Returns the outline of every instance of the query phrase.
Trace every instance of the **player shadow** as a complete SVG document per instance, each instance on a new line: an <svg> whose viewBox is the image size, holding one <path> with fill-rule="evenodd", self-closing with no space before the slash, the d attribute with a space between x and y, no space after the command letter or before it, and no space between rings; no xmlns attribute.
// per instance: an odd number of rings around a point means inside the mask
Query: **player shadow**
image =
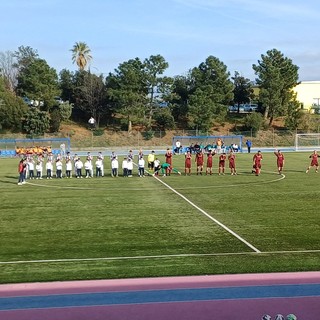
<svg viewBox="0 0 320 320"><path fill-rule="evenodd" d="M1 183L12 184L16 184L18 180L19 179L15 176L5 176L5 178L11 179L9 180L0 180Z"/></svg>

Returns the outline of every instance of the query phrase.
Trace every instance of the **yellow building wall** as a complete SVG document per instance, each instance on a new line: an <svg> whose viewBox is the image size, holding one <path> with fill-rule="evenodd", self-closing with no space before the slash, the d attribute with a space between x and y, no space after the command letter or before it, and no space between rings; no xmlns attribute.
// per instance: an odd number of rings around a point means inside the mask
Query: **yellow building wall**
<svg viewBox="0 0 320 320"><path fill-rule="evenodd" d="M293 89L297 94L297 100L302 103L303 107L303 109L310 110L310 109L314 104L319 105L320 105L320 81L304 81L299 84Z"/></svg>
<svg viewBox="0 0 320 320"><path fill-rule="evenodd" d="M294 88L293 91L297 93L297 100L301 103L304 110L306 110L310 111L311 107L315 105L316 105L320 106L320 81L303 81ZM255 96L258 97L259 95L259 87L255 86L253 87Z"/></svg>

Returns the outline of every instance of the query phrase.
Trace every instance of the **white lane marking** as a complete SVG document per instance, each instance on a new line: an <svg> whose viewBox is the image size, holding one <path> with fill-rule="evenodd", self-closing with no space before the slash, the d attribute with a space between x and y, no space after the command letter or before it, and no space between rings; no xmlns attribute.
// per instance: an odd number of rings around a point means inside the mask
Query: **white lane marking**
<svg viewBox="0 0 320 320"><path fill-rule="evenodd" d="M153 259L179 258L190 257L200 257L223 256L227 256L250 255L264 255L273 254L271 255L280 254L301 254L320 253L320 249L318 250L307 250L279 251L255 252L246 252L224 253L219 253L197 254L181 254L161 255L139 256L134 256L112 257L90 258L80 258L58 259L29 260L9 261L0 261L0 265L30 264L37 263L65 263L69 262L96 261L111 261L130 260Z"/></svg>
<svg viewBox="0 0 320 320"><path fill-rule="evenodd" d="M239 235L222 223L216 219L211 216L206 212L202 209L192 202L190 200L180 193L164 182L160 179L158 177L154 176L155 180L156 179L173 192L179 196L199 211L208 218L217 224L235 237L253 250L258 253L261 253L261 251L255 247Z"/></svg>

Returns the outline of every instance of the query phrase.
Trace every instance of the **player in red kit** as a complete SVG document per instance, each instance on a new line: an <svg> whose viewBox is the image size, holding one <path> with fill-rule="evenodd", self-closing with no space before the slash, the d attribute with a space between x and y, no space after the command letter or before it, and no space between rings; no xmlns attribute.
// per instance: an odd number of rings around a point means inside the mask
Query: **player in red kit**
<svg viewBox="0 0 320 320"><path fill-rule="evenodd" d="M231 175L236 175L236 168L235 161L236 157L234 153L233 152L232 150L228 156L229 166L231 173Z"/></svg>
<svg viewBox="0 0 320 320"><path fill-rule="evenodd" d="M185 154L185 175L189 174L190 176L191 172L191 164L192 156L190 151L187 151Z"/></svg>
<svg viewBox="0 0 320 320"><path fill-rule="evenodd" d="M220 154L219 159L219 167L218 171L219 175L222 174L224 175L225 173L225 162L227 158L226 154L224 153L222 154Z"/></svg>
<svg viewBox="0 0 320 320"><path fill-rule="evenodd" d="M215 153L214 151L213 153L211 149L207 154L206 172L206 175L210 174L211 176L212 174L213 158L213 157L215 154Z"/></svg>
<svg viewBox="0 0 320 320"><path fill-rule="evenodd" d="M196 154L195 160L197 167L197 176L198 174L202 175L204 160L204 156L202 151L200 149Z"/></svg>
<svg viewBox="0 0 320 320"><path fill-rule="evenodd" d="M165 163L167 163L171 166L167 168L166 169L166 175L170 175L171 171L170 169L172 166L172 153L168 147L167 150L165 154L165 159L166 159Z"/></svg>
<svg viewBox="0 0 320 320"><path fill-rule="evenodd" d="M316 171L314 172L318 173L319 165L318 159L320 156L320 154L319 156L316 150L314 150L312 154L308 157L311 158L311 162L309 166L306 171L306 173L308 173L311 167L315 167L316 169Z"/></svg>
<svg viewBox="0 0 320 320"><path fill-rule="evenodd" d="M263 157L260 150L254 155L253 160L253 165L254 171L253 171L257 177L258 175L259 177L261 170L261 162L263 158Z"/></svg>
<svg viewBox="0 0 320 320"><path fill-rule="evenodd" d="M279 150L275 151L274 153L277 158L277 163L278 173L281 174L283 169L284 163L285 161L283 153Z"/></svg>

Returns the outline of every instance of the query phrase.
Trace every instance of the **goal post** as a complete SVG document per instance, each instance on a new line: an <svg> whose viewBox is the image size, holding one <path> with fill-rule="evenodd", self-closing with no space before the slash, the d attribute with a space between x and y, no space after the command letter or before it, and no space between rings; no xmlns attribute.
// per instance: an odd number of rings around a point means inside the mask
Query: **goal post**
<svg viewBox="0 0 320 320"><path fill-rule="evenodd" d="M222 146L221 150L224 152L229 152L234 144L238 147L236 151L241 152L243 151L242 145L243 139L243 135L221 135L219 136L213 135L211 136L174 136L172 142L172 150L176 153L184 153L189 150L195 145L199 145L201 149L209 149L213 150L217 149L218 141L222 141ZM180 150L177 150L177 143L181 145Z"/></svg>
<svg viewBox="0 0 320 320"><path fill-rule="evenodd" d="M302 134L296 134L295 139L295 150L298 151L305 151L320 150L320 133L306 133Z"/></svg>

